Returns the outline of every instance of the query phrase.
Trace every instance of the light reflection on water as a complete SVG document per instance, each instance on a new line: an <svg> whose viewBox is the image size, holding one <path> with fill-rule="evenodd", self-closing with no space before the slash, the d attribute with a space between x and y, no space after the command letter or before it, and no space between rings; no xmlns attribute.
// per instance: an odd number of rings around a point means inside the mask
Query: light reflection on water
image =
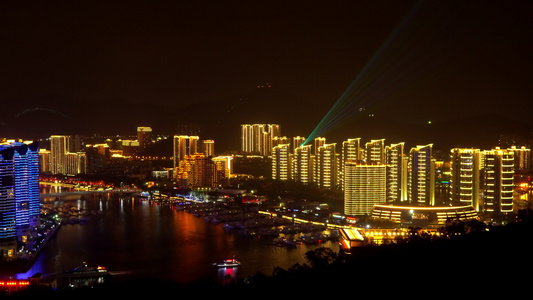
<svg viewBox="0 0 533 300"><path fill-rule="evenodd" d="M89 211L101 211L101 215L93 215L86 224L64 224L43 250L30 270L23 274L18 274L17 278L24 279L38 273L48 275L62 272L73 268L84 262L95 265L102 265L122 279L151 278L187 283L208 277L216 277L220 280L234 280L261 272L270 276L275 267L289 268L297 263L301 264L306 263L305 253L321 245L300 245L294 248L274 247L270 238L243 237L239 233L225 231L221 224L216 225L171 206L144 201L128 196L121 196L114 194L90 194L90 195L62 197L58 200L50 199L55 206L70 205ZM227 269L214 269L211 263L234 257L243 263L240 267ZM338 243L327 241L326 245L338 252Z"/></svg>

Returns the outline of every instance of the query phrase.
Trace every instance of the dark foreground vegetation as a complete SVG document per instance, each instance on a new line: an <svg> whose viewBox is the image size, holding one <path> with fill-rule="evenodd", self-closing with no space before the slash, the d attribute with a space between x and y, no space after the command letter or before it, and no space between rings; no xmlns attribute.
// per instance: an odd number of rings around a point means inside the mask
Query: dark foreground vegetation
<svg viewBox="0 0 533 300"><path fill-rule="evenodd" d="M295 265L287 270L276 268L270 276L260 273L238 281L221 285L207 279L184 286L168 282L144 280L117 284L107 284L90 288L52 290L47 287L32 286L25 290L10 294L9 298L25 299L30 297L34 299L102 297L118 296L124 298L147 296L170 296L174 298L219 296L244 297L269 297L283 298L295 296L339 297L344 294L352 297L373 296L379 298L387 296L408 296L412 298L425 298L453 296L518 296L523 292L530 293L533 249L533 214L529 209L519 212L517 220L504 226L492 227L481 226L471 227L469 233L438 239L429 239L422 236L414 236L402 242L379 246L368 246L356 248L350 253L336 253L327 247L306 253L308 263ZM455 231L464 224L452 224Z"/></svg>

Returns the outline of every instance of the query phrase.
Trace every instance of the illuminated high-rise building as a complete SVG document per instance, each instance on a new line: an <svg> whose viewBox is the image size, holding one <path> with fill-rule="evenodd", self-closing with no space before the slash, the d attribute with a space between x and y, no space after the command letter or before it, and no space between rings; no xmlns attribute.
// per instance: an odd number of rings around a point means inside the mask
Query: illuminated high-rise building
<svg viewBox="0 0 533 300"><path fill-rule="evenodd" d="M52 135L50 139L50 170L52 174L63 174L65 166L66 154L68 151L68 147L67 136L59 135Z"/></svg>
<svg viewBox="0 0 533 300"><path fill-rule="evenodd" d="M330 144L325 144L319 147L317 153L315 157L315 181L316 185L320 188L334 189L337 188L338 182L338 156L336 152L336 143L328 143Z"/></svg>
<svg viewBox="0 0 533 300"><path fill-rule="evenodd" d="M241 152L249 154L254 154L266 156L270 155L273 147L272 139L281 135L280 125L276 124L242 124L241 127Z"/></svg>
<svg viewBox="0 0 533 300"><path fill-rule="evenodd" d="M341 156L339 164L339 182L341 189L344 189L344 183L345 163L348 161L355 162L359 162L363 159L361 157L360 138L353 138L345 141L342 144Z"/></svg>
<svg viewBox="0 0 533 300"><path fill-rule="evenodd" d="M0 252L4 255L13 255L13 241L27 242L30 237L30 229L38 223L40 210L39 189L39 148L37 143L32 143L28 144L17 142L0 145Z"/></svg>
<svg viewBox="0 0 533 300"><path fill-rule="evenodd" d="M44 149L40 149L39 152L39 171L43 173L46 173L50 172L50 150Z"/></svg>
<svg viewBox="0 0 533 300"><path fill-rule="evenodd" d="M290 144L281 144L276 146L272 150L272 179L279 180L291 180L291 163Z"/></svg>
<svg viewBox="0 0 533 300"><path fill-rule="evenodd" d="M352 161L347 161L346 164L344 178L345 183L344 196L344 214L354 216L362 216L370 214L374 205L383 204L386 202L386 165L382 164L370 164Z"/></svg>
<svg viewBox="0 0 533 300"><path fill-rule="evenodd" d="M203 140L202 145L202 153L207 157L211 157L215 156L215 141L213 140Z"/></svg>
<svg viewBox="0 0 533 300"><path fill-rule="evenodd" d="M408 198L410 203L414 205L427 206L431 206L435 204L435 161L432 156L432 144L420 146L411 149L408 165Z"/></svg>
<svg viewBox="0 0 533 300"><path fill-rule="evenodd" d="M291 177L293 181L299 182L305 185L311 184L313 179L313 157L311 149L312 145L301 145L295 149L293 154L292 159Z"/></svg>
<svg viewBox="0 0 533 300"><path fill-rule="evenodd" d="M514 152L511 150L505 150L497 148L495 149L483 151L483 157L484 163L483 172L483 212L508 213L513 212L514 171Z"/></svg>
<svg viewBox="0 0 533 300"><path fill-rule="evenodd" d="M519 148L518 148L514 146L508 149L508 150L513 152L514 158L514 162L515 172L526 172L530 171L531 157L531 150L523 146Z"/></svg>
<svg viewBox="0 0 533 300"><path fill-rule="evenodd" d="M178 135L174 135L173 146L173 161L175 169L179 167L180 162L187 156L193 155L199 152L198 149L198 145L199 137L197 136Z"/></svg>
<svg viewBox="0 0 533 300"><path fill-rule="evenodd" d="M407 171L408 157L404 155L404 143L391 144L385 148L385 162L387 166L387 203L404 202L408 200L407 175Z"/></svg>
<svg viewBox="0 0 533 300"><path fill-rule="evenodd" d="M299 136L295 136L297 137L293 137L292 142L292 153L294 153L297 148L301 146L305 143L306 138Z"/></svg>
<svg viewBox="0 0 533 300"><path fill-rule="evenodd" d="M150 127L137 127L137 139L139 143L139 148L141 151L145 149L152 141L152 128Z"/></svg>
<svg viewBox="0 0 533 300"><path fill-rule="evenodd" d="M373 163L384 164L385 162L385 143L384 139L379 139L381 140L370 140L372 141L366 143L365 146L365 161L368 163Z"/></svg>
<svg viewBox="0 0 533 300"><path fill-rule="evenodd" d="M476 211L480 211L480 149L452 148L450 156L451 167L450 188L450 201L452 205L459 206L464 206L471 205Z"/></svg>
<svg viewBox="0 0 533 300"><path fill-rule="evenodd" d="M318 154L318 150L321 146L325 145L326 141L327 140L323 137L318 137L314 139L314 154L316 155Z"/></svg>

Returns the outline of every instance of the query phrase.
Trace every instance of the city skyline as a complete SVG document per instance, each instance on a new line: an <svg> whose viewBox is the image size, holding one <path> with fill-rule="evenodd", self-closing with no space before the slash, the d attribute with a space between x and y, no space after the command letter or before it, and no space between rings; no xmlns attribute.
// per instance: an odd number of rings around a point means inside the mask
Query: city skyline
<svg viewBox="0 0 533 300"><path fill-rule="evenodd" d="M342 137L384 138L392 142L401 142L401 137L390 138L395 128L406 128L405 134L416 131L421 145L432 141L438 147L447 123L455 119L471 119L474 123L488 118L486 114L497 113L503 117L493 116L489 123L522 122L531 125L531 91L528 86L528 76L521 72L530 70L531 24L527 15L529 3L525 1L447 2L439 7L424 6L426 2L341 2L320 6L308 2L261 5L254 3L199 4L167 3L152 4L133 1L126 4L94 2L89 5L58 2L54 4L21 2L3 5L2 18L6 46L1 54L5 77L0 90L4 105L0 135L22 137L24 125L47 129L81 128L91 133L124 134L135 126L150 126L157 132L175 133L179 121L198 122L207 127L204 138L221 141L220 136L243 124L253 122L281 124L289 136L310 136L314 129L358 76L368 76L369 85L374 84L381 88L366 93L385 97L366 108L365 112L390 123L371 132L367 121L359 120L332 128L332 133ZM427 22L413 17L417 13L434 18L416 40L415 31L407 31L402 22ZM384 50L394 51L392 36L407 48L415 57L383 56ZM437 128L427 134L435 139L427 142L419 129L430 122ZM489 135L492 129L474 125L470 136ZM408 66L417 66L419 57L429 69L413 72ZM371 65L377 65L392 73L368 73ZM399 78L409 81L403 85L393 84ZM417 42L427 42L428 48L417 47ZM47 134L72 134L48 130ZM228 146L217 142L218 149ZM398 66L384 63L405 63ZM395 91L395 96L384 96Z"/></svg>

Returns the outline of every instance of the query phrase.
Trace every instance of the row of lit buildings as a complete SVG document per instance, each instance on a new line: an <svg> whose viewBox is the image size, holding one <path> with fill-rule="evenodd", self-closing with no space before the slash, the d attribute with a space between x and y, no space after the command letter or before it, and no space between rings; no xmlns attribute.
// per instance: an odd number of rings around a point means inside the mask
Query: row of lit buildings
<svg viewBox="0 0 533 300"><path fill-rule="evenodd" d="M407 151L403 143L386 145L384 139L372 140L363 145L359 138L345 140L339 149L336 143L326 143L325 138L317 138L307 145L303 137L294 137L291 143L280 144L273 147L271 152L272 168L272 178L279 180L291 180L305 184L312 184L320 188L339 189L344 193L344 209L346 215L369 215L375 205L386 204L393 204L421 206L436 206L435 198L437 167L443 162L437 162L433 155L433 148L431 144L413 147ZM512 147L508 149L493 149L489 150L471 149L451 149L450 157L449 204L459 206L472 206L475 211L508 213L512 211L515 170L529 170L530 149Z"/></svg>
<svg viewBox="0 0 533 300"><path fill-rule="evenodd" d="M2 258L13 257L20 243L26 243L31 237L30 232L32 227L37 225L39 221L40 208L39 187L39 163L38 156L39 148L37 142L30 142L26 143L13 141L0 144L0 255Z"/></svg>

